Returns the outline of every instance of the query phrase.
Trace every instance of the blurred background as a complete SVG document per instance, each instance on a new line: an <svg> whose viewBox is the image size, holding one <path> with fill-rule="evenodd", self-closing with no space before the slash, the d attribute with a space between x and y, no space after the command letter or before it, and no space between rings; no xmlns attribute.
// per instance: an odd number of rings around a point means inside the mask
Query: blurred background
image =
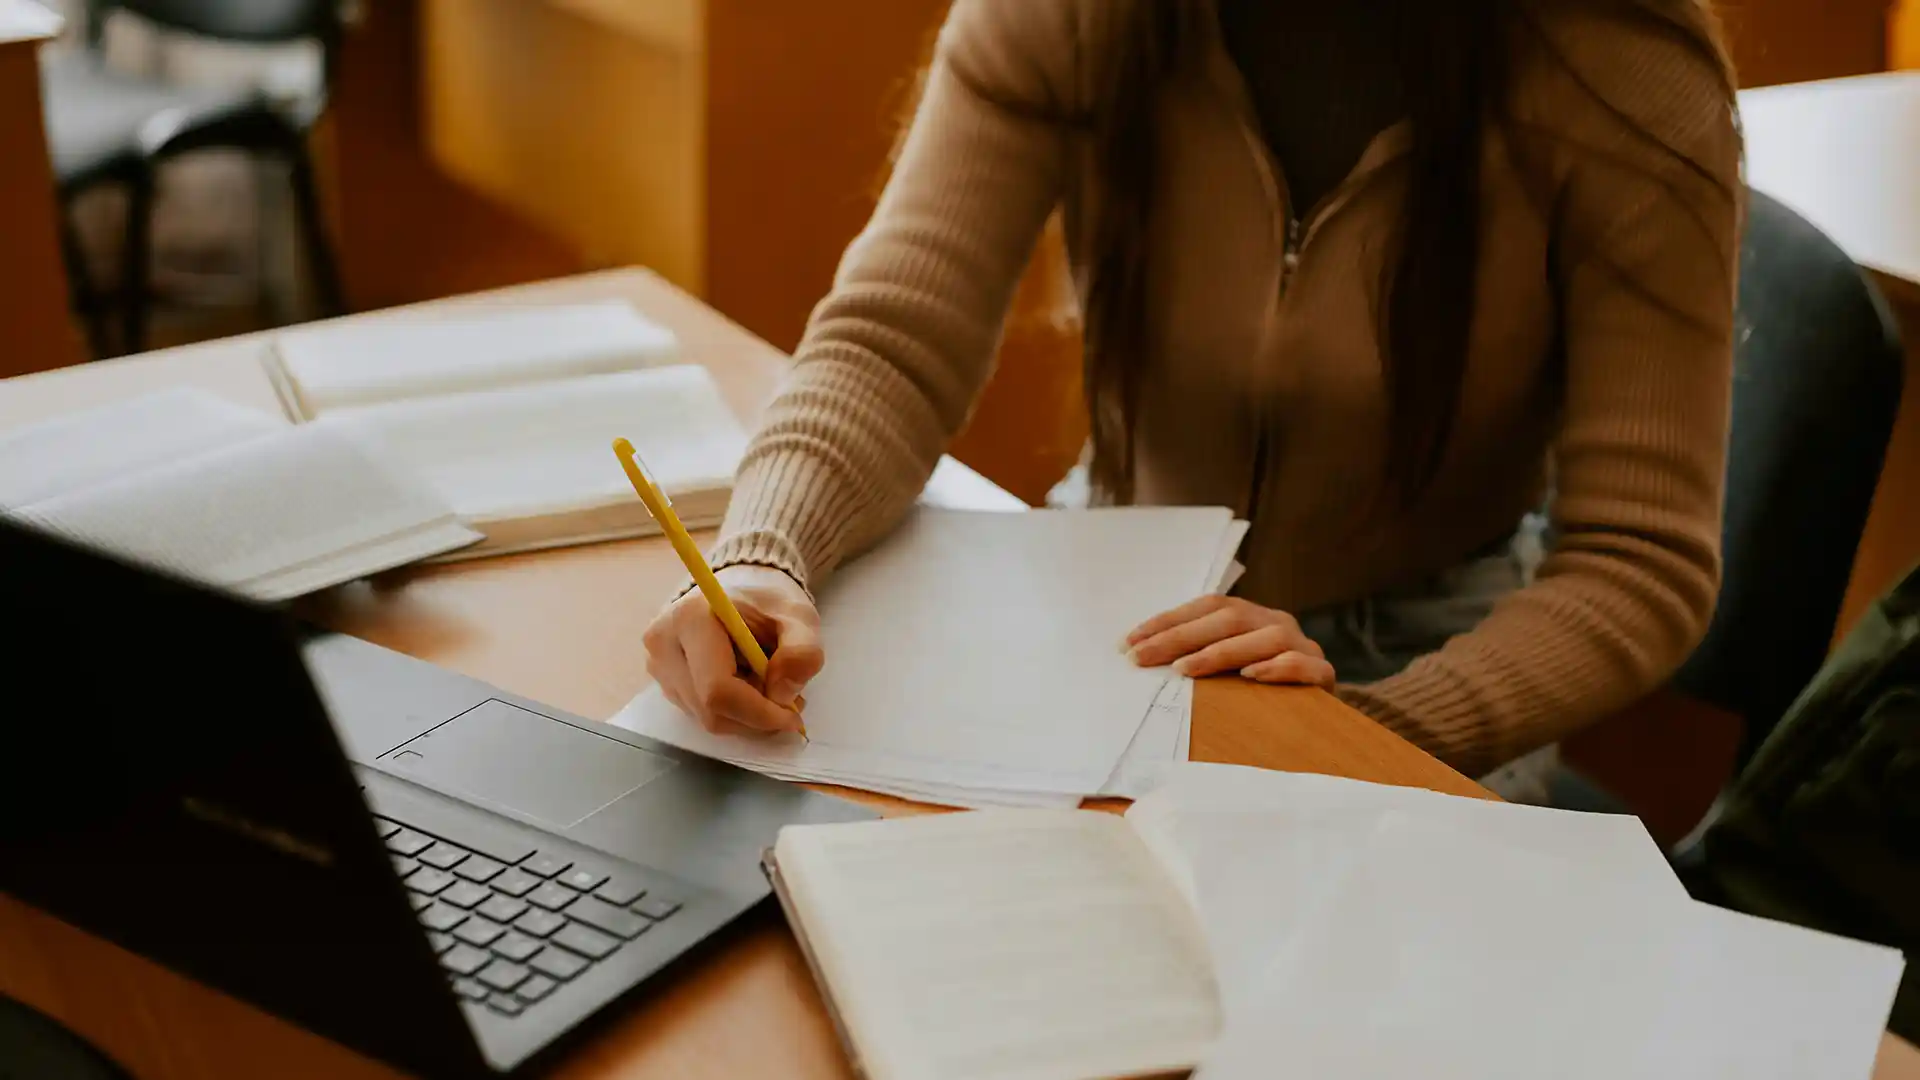
<svg viewBox="0 0 1920 1080"><path fill-rule="evenodd" d="M306 126L346 310L367 310L600 267L645 264L783 349L792 348L846 245L867 216L917 70L948 0L361 0L332 9L341 26L335 43L234 41L164 28L134 12L96 10L98 0L46 0L67 18L63 38L43 51L43 67L93 47L113 71L183 86L264 93ZM272 156L214 147L168 160L153 195L145 348L168 346L303 320L320 312L285 162ZM1010 326L1002 370L959 455L1020 496L1037 502L1079 448L1077 330L1054 238L1039 250ZM1757 86L1857 74L1920 63L1920 0L1721 0L1744 85ZM122 289L128 196L119 184L96 184L67 198L76 260L103 295ZM127 352L115 321L103 319L88 353ZM1053 441L1002 433L1058 430ZM160 9L192 10L193 0L167 0ZM284 0L253 0L262 8L301 6Z"/></svg>

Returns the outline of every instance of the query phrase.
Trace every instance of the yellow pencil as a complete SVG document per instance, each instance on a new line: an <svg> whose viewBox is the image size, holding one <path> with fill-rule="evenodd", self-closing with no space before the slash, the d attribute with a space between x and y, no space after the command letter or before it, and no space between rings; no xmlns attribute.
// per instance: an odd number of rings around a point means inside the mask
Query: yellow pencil
<svg viewBox="0 0 1920 1080"><path fill-rule="evenodd" d="M768 658L679 519L670 501L649 479L640 466L634 448L626 438L613 440L612 447L636 493L660 527L706 600L710 609L723 625L756 676L764 681L768 668ZM804 721L799 721L798 734L807 737Z"/></svg>

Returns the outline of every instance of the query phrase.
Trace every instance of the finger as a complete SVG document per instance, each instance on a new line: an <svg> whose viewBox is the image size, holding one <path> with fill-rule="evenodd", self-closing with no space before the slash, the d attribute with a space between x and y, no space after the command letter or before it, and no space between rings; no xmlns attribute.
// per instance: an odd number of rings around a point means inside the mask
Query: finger
<svg viewBox="0 0 1920 1080"><path fill-rule="evenodd" d="M1126 646L1133 647L1154 636L1175 627L1192 621L1229 603L1229 598L1216 595L1208 595L1193 600L1148 619L1130 632L1125 639Z"/></svg>
<svg viewBox="0 0 1920 1080"><path fill-rule="evenodd" d="M1247 630L1241 613L1230 608L1222 608L1153 635L1132 648L1131 655L1137 664L1148 667L1159 666L1172 662L1215 643L1235 636Z"/></svg>
<svg viewBox="0 0 1920 1080"><path fill-rule="evenodd" d="M1289 652L1245 666L1240 673L1244 677L1264 683L1311 685L1331 688L1335 683L1336 675L1332 665L1323 659L1300 652Z"/></svg>
<svg viewBox="0 0 1920 1080"><path fill-rule="evenodd" d="M738 674L738 663L731 640L717 620L708 615L703 618L685 620L679 636L688 661L691 699L703 724L711 730L721 730L729 723L760 731L793 731L799 722L795 713L774 704Z"/></svg>
<svg viewBox="0 0 1920 1080"><path fill-rule="evenodd" d="M1306 652L1304 646L1311 644L1302 636L1281 625L1270 625L1214 643L1181 659L1173 666L1179 674L1195 677L1202 677L1225 671L1231 671L1293 651Z"/></svg>
<svg viewBox="0 0 1920 1080"><path fill-rule="evenodd" d="M683 712L691 714L697 712L691 705L689 674L684 653L675 643L670 650L663 646L649 648L646 670L660 688L666 699Z"/></svg>
<svg viewBox="0 0 1920 1080"><path fill-rule="evenodd" d="M802 619L785 617L780 619L776 647L770 657L767 678L767 696L775 705L796 709L801 690L823 669L825 658L817 628Z"/></svg>

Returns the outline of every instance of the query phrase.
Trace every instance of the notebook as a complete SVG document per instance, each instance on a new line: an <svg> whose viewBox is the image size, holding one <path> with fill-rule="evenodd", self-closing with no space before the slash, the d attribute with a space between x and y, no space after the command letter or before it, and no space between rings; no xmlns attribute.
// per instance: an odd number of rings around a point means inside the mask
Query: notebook
<svg viewBox="0 0 1920 1080"><path fill-rule="evenodd" d="M258 599L282 600L467 546L479 539L432 490L367 449L322 428L290 428L278 419L196 390L174 389L55 418L0 436L0 507L18 520Z"/></svg>
<svg viewBox="0 0 1920 1080"><path fill-rule="evenodd" d="M423 478L484 540L445 557L468 558L657 533L657 526L632 494L608 447L616 436L629 438L690 529L713 526L723 517L747 438L703 366L671 364L679 350L672 334L619 302L375 320L292 332L280 336L266 366L289 417L333 430Z"/></svg>
<svg viewBox="0 0 1920 1080"><path fill-rule="evenodd" d="M1191 1069L1203 1060L1220 1029L1223 1013L1209 940L1208 912L1185 855L1177 784L1139 803L1125 817L1080 810L996 810L783 829L764 864L857 1069L872 1080L1101 1080ZM1552 860L1582 860L1624 887L1672 898L1678 892L1663 855L1634 818L1488 803L1333 780L1359 790L1349 801L1378 798L1383 808L1413 802L1424 815ZM1321 856L1357 833L1326 824L1300 840L1299 858L1274 860L1263 883L1264 919L1277 926L1297 925L1311 910L1323 873ZM1261 782L1292 786L1296 778L1282 773L1261 773ZM1287 819L1268 817L1267 832L1287 833ZM1301 808L1327 797L1310 792L1293 800Z"/></svg>
<svg viewBox="0 0 1920 1080"><path fill-rule="evenodd" d="M298 421L312 420L331 410L475 391L527 386L588 375L640 369L674 362L680 352L674 335L619 300L584 304L398 315L321 325L277 336L265 368L289 415Z"/></svg>

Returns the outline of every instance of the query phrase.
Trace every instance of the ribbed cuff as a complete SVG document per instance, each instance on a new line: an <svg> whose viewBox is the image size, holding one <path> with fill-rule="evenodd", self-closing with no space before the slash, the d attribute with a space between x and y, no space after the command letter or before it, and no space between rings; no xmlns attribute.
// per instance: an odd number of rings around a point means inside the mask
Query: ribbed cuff
<svg viewBox="0 0 1920 1080"><path fill-rule="evenodd" d="M1453 714L1418 711L1394 693L1397 676L1378 683L1363 685L1339 685L1335 690L1336 697L1444 763L1470 777L1478 777L1501 763L1494 726L1470 709Z"/></svg>
<svg viewBox="0 0 1920 1080"><path fill-rule="evenodd" d="M708 552L709 565L716 571L728 566L755 565L779 570L792 577L810 596L812 592L805 560L798 547L781 532L773 529L756 529L725 537Z"/></svg>

